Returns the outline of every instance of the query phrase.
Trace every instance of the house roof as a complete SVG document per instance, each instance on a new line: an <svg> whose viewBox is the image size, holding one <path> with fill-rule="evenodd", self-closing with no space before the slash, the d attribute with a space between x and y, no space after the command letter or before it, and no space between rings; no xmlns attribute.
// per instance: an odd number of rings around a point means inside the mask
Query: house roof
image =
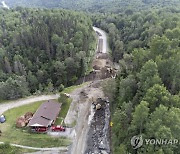
<svg viewBox="0 0 180 154"><path fill-rule="evenodd" d="M60 111L61 104L57 102L51 100L49 101L48 101L42 104L41 105L35 113L30 121L27 126L43 126L47 127L54 121L55 121Z"/></svg>

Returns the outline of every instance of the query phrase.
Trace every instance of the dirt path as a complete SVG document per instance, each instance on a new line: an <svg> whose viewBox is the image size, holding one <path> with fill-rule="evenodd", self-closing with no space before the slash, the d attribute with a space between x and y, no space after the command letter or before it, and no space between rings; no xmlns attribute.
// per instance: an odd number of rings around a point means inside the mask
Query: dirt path
<svg viewBox="0 0 180 154"><path fill-rule="evenodd" d="M13 101L6 103L0 104L0 115L4 112L10 109L24 105L32 103L39 101L41 101L53 99L56 99L60 96L57 94L53 95L47 95L35 96L22 99Z"/></svg>
<svg viewBox="0 0 180 154"><path fill-rule="evenodd" d="M9 144L12 146L26 149L35 150L48 151L67 151L67 147L60 147L46 148L38 148L34 147L24 146L16 144ZM0 142L0 144L4 144L4 142Z"/></svg>

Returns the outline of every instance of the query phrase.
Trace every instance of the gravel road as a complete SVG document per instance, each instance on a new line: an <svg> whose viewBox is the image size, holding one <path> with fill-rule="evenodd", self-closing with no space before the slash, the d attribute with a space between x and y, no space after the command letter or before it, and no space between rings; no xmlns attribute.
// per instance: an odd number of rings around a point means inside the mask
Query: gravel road
<svg viewBox="0 0 180 154"><path fill-rule="evenodd" d="M0 104L0 115L4 112L10 109L24 105L32 103L39 101L41 101L53 99L56 99L60 96L57 94L53 95L48 95L34 96L18 100L13 101L6 103L4 103Z"/></svg>

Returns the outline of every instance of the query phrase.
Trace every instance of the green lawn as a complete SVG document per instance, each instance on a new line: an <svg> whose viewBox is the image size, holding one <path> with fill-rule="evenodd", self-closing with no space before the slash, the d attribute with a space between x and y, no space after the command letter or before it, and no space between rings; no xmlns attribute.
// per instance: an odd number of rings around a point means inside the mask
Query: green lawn
<svg viewBox="0 0 180 154"><path fill-rule="evenodd" d="M70 105L72 101L72 99L70 98L66 98L66 101L62 102L62 100L61 103L62 103L61 110L57 119L55 123L56 125L60 125L66 116L69 109Z"/></svg>
<svg viewBox="0 0 180 154"><path fill-rule="evenodd" d="M35 152L38 150L25 149L11 146L7 143L3 144L0 144L0 154L20 154L29 152L30 153Z"/></svg>
<svg viewBox="0 0 180 154"><path fill-rule="evenodd" d="M0 100L0 103L7 103L11 102L11 100Z"/></svg>
<svg viewBox="0 0 180 154"><path fill-rule="evenodd" d="M88 84L90 82L86 82L80 85L77 85L65 88L61 93L70 93L75 90L75 89L80 88Z"/></svg>
<svg viewBox="0 0 180 154"><path fill-rule="evenodd" d="M32 104L26 105L9 110L4 113L4 116L5 114L7 120L4 124L0 124L0 128L2 132L2 134L0 137L0 141L5 142L13 143L23 145L37 147L52 147L65 146L70 144L70 143L69 139L63 138L54 138L49 136L45 134L41 134L29 133L29 132L27 128L22 129L18 128L17 129L15 125L16 119L27 112L35 112L37 109L44 101L40 102L36 102Z"/></svg>
<svg viewBox="0 0 180 154"><path fill-rule="evenodd" d="M23 145L35 147L51 147L66 146L70 144L70 140L66 138L54 138L49 136L45 134L42 134L30 133L27 128L22 128L24 129L18 128L17 129L15 124L17 118L23 115L27 112L33 112L33 114L44 101L40 101L42 102L37 102L19 107L11 109L5 112L4 114L6 117L6 122L2 124L0 124L0 128L2 132L2 136L1 134L0 139L1 142L5 142ZM61 124L62 121L65 117L69 109L72 100L71 98L67 98L66 103L63 103L61 107L61 111L58 118L56 122L56 124ZM83 87L84 85L88 84L88 82L77 86L72 86L65 89L60 93L70 93L77 88Z"/></svg>

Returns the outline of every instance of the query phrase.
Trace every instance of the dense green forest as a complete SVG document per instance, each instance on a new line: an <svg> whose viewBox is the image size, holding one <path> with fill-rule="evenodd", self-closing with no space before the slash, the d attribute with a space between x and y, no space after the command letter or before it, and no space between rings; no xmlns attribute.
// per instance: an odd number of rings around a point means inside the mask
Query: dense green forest
<svg viewBox="0 0 180 154"><path fill-rule="evenodd" d="M115 87L114 92L111 84L109 92L113 95L114 99L111 103L111 109L113 126L111 131L112 133L112 149L114 154L124 154L128 153L137 154L178 154L180 150L180 145L148 145L144 144L141 148L134 150L131 145L130 141L133 136L140 135L145 139L178 139L180 142L180 4L179 0L74 0L34 0L30 1L24 0L5 0L10 7L18 6L56 8L58 7L76 10L82 10L90 12L94 12L91 19L82 13L60 10L26 9L18 7L11 10L0 9L0 99L12 99L43 91L51 92L55 89L61 90L65 86L72 85L77 79L85 74L94 51L94 43L95 39L92 30L92 24L103 29L108 33L109 39L109 44L113 61L119 64L120 69L115 80Z"/></svg>
<svg viewBox="0 0 180 154"><path fill-rule="evenodd" d="M116 89L114 92L114 101L112 104L112 120L114 124L112 128L112 141L114 154L136 153L161 154L174 154L179 153L180 149L179 144L175 145L148 145L144 144L141 148L134 150L129 142L133 136L142 135L144 139L176 139L180 140L180 69L180 12L175 12L171 9L154 9L156 10L142 11L137 13L129 12L129 10L119 14L101 15L93 17L95 25L102 28L108 32L109 36L110 47L112 51L112 55L114 62L118 62L120 66L119 74L116 80ZM110 90L112 93L112 88Z"/></svg>
<svg viewBox="0 0 180 154"><path fill-rule="evenodd" d="M169 7L176 7L180 5L179 2L179 0L30 0L32 1L26 0L5 0L6 3L11 7L19 6L30 7L36 7L55 8L63 8L77 10L82 10L90 12L99 12L103 13L110 12L115 12L117 13L122 12L128 8L128 9L136 11L143 10L152 9L150 8Z"/></svg>
<svg viewBox="0 0 180 154"><path fill-rule="evenodd" d="M36 92L36 93L44 91L47 92L51 92L56 89L62 90L64 86L70 86L80 77L84 75L88 68L89 63L94 52L95 42L95 37L92 27L92 23L89 17L88 17L82 13L62 10L49 10L31 9L17 8L10 10L0 10L0 99L12 99L22 97Z"/></svg>

